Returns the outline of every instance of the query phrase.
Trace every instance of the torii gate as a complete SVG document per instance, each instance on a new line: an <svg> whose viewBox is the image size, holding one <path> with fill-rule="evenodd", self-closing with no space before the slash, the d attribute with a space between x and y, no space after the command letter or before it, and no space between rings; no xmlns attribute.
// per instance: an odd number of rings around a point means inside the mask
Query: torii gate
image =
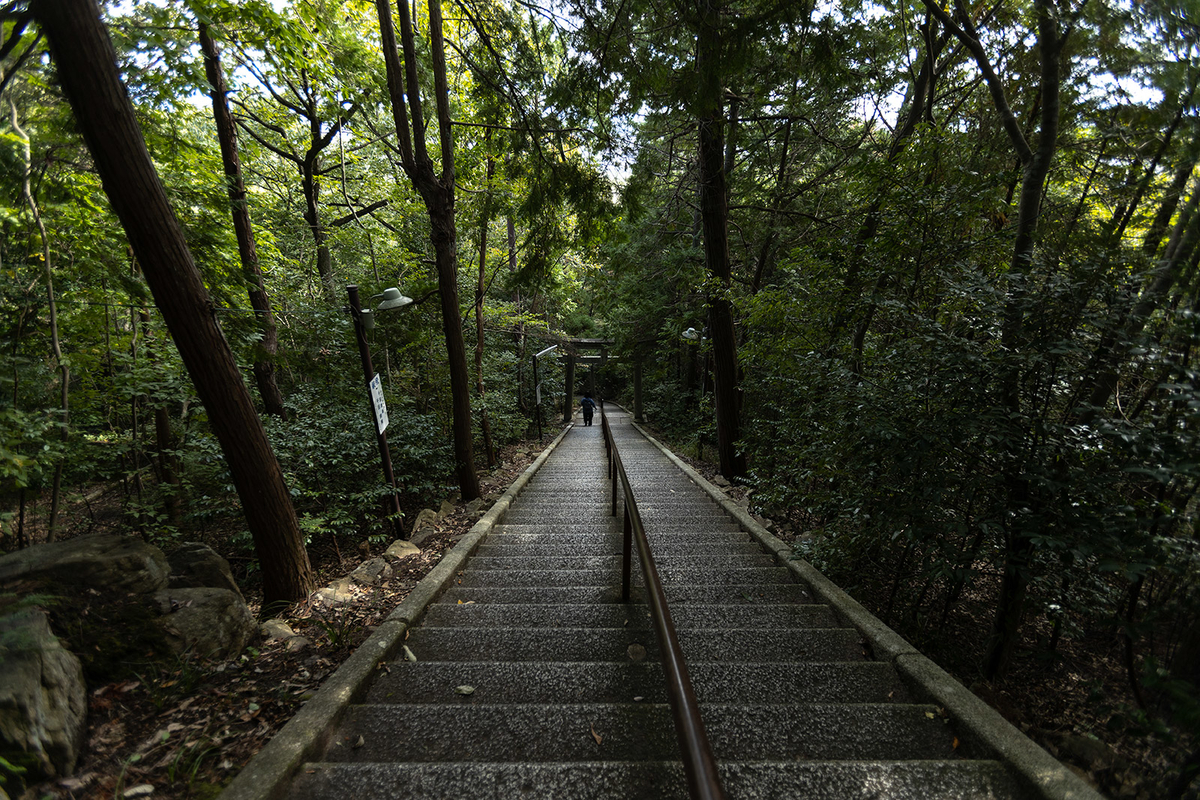
<svg viewBox="0 0 1200 800"><path fill-rule="evenodd" d="M612 339L568 339L565 343L566 356L565 384L563 414L563 422L569 422L574 410L575 363L586 364L590 367L588 386L589 393L595 393L595 365L607 363L608 351L615 343ZM597 349L599 354L579 355L579 351L588 351Z"/></svg>
<svg viewBox="0 0 1200 800"><path fill-rule="evenodd" d="M577 363L589 366L588 392L595 394L595 367L606 363L609 358L609 349L616 345L613 339L584 339L578 338L565 340L565 356L567 360L565 375L565 384L563 414L563 423L569 422L574 410L574 393L575 367ZM642 382L642 367L640 357L635 357L634 370L634 413L635 421L642 422L641 386ZM578 351L600 351L594 354L580 355Z"/></svg>

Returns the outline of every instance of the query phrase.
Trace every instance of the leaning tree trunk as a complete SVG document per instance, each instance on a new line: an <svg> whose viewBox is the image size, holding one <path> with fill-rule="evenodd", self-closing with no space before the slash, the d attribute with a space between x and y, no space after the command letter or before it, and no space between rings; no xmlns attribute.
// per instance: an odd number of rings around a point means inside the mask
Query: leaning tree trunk
<svg viewBox="0 0 1200 800"><path fill-rule="evenodd" d="M248 207L247 197L241 171L236 130L226 97L227 91L217 47L205 23L199 23L199 38L204 56L205 72L210 85L213 113L220 146L243 277L247 284L250 303L255 312L261 338L259 345L261 352L254 362L253 371L260 397L268 414L286 418L282 397L276 381L274 362L278 346L277 330L259 262Z"/></svg>
<svg viewBox="0 0 1200 800"><path fill-rule="evenodd" d="M264 606L303 599L313 586L313 575L280 466L270 446L234 357L213 315L211 301L153 165L126 90L119 79L114 48L101 21L97 0L32 0L31 9L47 35L63 90L90 150L103 186L123 227L221 445L255 543L263 575Z"/></svg>

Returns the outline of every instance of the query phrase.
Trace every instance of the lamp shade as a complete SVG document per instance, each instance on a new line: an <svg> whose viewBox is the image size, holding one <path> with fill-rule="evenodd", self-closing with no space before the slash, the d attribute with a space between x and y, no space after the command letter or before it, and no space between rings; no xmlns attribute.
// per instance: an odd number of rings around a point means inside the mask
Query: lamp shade
<svg viewBox="0 0 1200 800"><path fill-rule="evenodd" d="M381 296L383 300L376 308L381 311L405 306L413 302L413 299L402 294L398 288L391 287L384 290Z"/></svg>
<svg viewBox="0 0 1200 800"><path fill-rule="evenodd" d="M693 341L699 340L701 336L694 327L690 327L682 332L682 337L688 340Z"/></svg>

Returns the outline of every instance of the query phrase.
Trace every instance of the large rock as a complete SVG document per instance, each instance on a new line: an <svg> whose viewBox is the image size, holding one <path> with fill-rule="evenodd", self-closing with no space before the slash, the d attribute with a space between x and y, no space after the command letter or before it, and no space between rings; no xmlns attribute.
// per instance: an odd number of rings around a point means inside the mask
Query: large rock
<svg viewBox="0 0 1200 800"><path fill-rule="evenodd" d="M412 556L420 555L421 549L413 541L397 540L390 544L383 554L384 558L391 562L399 561Z"/></svg>
<svg viewBox="0 0 1200 800"><path fill-rule="evenodd" d="M392 570L387 561L381 557L377 557L368 560L360 565L348 575L349 580L361 585L375 585L391 577Z"/></svg>
<svg viewBox="0 0 1200 800"><path fill-rule="evenodd" d="M119 591L148 595L167 586L170 569L167 559L162 551L137 537L113 534L88 536L32 546L0 557L0 585L20 579L48 580L78 587L89 587L108 592Z"/></svg>
<svg viewBox="0 0 1200 800"><path fill-rule="evenodd" d="M38 609L26 609L0 619L0 756L30 771L23 778L32 781L69 775L74 769L86 732L86 690L81 662L62 646L50 631L45 613Z"/></svg>
<svg viewBox="0 0 1200 800"><path fill-rule="evenodd" d="M355 602L358 596L351 581L344 579L337 579L328 586L317 590L310 596L310 601L316 609L327 609L351 604Z"/></svg>
<svg viewBox="0 0 1200 800"><path fill-rule="evenodd" d="M180 654L191 653L202 657L222 659L234 656L242 650L255 629L254 619L241 597L228 589L208 587L168 589L155 594L153 600L162 616L158 622L173 649Z"/></svg>
<svg viewBox="0 0 1200 800"><path fill-rule="evenodd" d="M197 542L185 542L167 556L170 566L169 587L174 588L201 588L205 587L229 589L244 600L243 596L233 577L228 561L207 545Z"/></svg>
<svg viewBox="0 0 1200 800"><path fill-rule="evenodd" d="M415 534L425 528L433 528L440 518L438 512L427 508L420 511L414 521L410 533Z"/></svg>

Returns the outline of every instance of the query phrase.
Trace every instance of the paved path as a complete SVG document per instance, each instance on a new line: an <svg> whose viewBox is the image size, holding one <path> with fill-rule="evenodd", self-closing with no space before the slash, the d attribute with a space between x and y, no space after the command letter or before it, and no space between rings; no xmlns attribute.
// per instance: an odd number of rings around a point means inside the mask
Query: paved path
<svg viewBox="0 0 1200 800"><path fill-rule="evenodd" d="M572 428L445 592L435 601L404 643L416 662L396 653L358 705L350 706L322 756L303 768L285 795L294 798L583 798L685 798L686 792L653 632L636 575L632 603L619 601L621 539L610 508L599 414L594 426ZM964 759L955 726L933 706L913 702L890 663L868 660L859 632L840 625L829 607L812 603L808 592L706 494L633 428L624 412L608 412L645 523L729 798L1005 798L1022 796L1006 769L996 761Z"/></svg>

